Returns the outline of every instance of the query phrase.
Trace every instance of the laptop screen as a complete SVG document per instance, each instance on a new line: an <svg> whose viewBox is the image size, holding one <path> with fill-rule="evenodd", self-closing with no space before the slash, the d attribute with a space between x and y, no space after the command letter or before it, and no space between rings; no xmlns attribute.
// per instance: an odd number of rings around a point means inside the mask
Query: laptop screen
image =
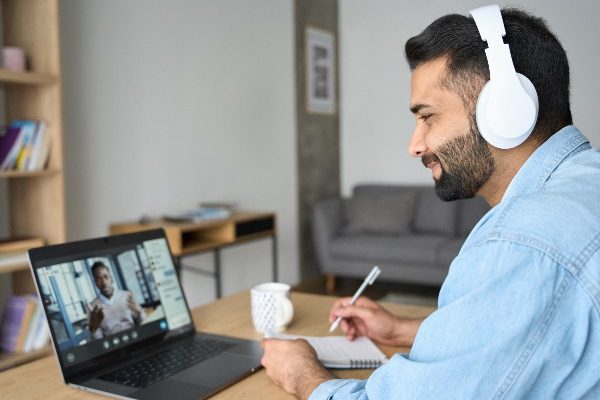
<svg viewBox="0 0 600 400"><path fill-rule="evenodd" d="M117 240L111 244L95 249L83 245L82 254L68 250L65 256L60 251L51 253L60 257L32 261L40 295L46 311L58 356L64 368L70 368L108 353L123 349L148 339L165 337L170 333L175 333L190 325L192 321L176 272L164 233L156 234L139 241ZM69 246L74 247L72 243L53 247ZM80 242L89 244L94 241Z"/></svg>

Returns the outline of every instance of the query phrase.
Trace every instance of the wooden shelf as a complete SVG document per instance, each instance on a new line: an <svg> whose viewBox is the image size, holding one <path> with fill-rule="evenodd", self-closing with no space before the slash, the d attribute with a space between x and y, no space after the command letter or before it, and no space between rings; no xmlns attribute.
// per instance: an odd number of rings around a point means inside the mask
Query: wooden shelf
<svg viewBox="0 0 600 400"><path fill-rule="evenodd" d="M31 171L0 171L0 178L22 178L39 177L52 175L60 173L62 171L55 169L45 169L47 170Z"/></svg>
<svg viewBox="0 0 600 400"><path fill-rule="evenodd" d="M58 78L50 75L31 72L17 72L4 69L0 69L0 83L7 85L50 85L58 82Z"/></svg>
<svg viewBox="0 0 600 400"><path fill-rule="evenodd" d="M16 238L0 241L0 274L28 270L29 267L26 254L29 249L37 247L43 246L45 242L43 238L29 237L24 238Z"/></svg>
<svg viewBox="0 0 600 400"><path fill-rule="evenodd" d="M8 273L12 272L28 270L30 266L26 263L16 263L14 264L7 265L3 266L0 266L0 274Z"/></svg>
<svg viewBox="0 0 600 400"><path fill-rule="evenodd" d="M50 139L50 151L47 169L29 172L17 171L0 171L0 179L5 179L6 192L0 202L7 205L7 219L0 222L11 240L17 242L19 238L39 238L41 243L15 249L5 242L3 253L26 252L28 248L40 246L46 243L63 243L66 239L66 220L63 157L63 134L59 24L59 0L1 0L0 5L0 21L4 45L19 47L25 51L29 71L18 72L0 68L0 88L3 92L2 113L5 124L17 120L27 120L42 121L46 123L46 131ZM26 260L5 258L5 265L0 268L0 273L10 274L11 288L3 292L2 296L31 294L36 291ZM0 371L47 355L51 351L49 347L43 350L25 354L0 354Z"/></svg>
<svg viewBox="0 0 600 400"><path fill-rule="evenodd" d="M0 353L0 371L2 371L49 355L51 352L51 346L47 346L39 350L34 351L27 353L15 353L17 354Z"/></svg>

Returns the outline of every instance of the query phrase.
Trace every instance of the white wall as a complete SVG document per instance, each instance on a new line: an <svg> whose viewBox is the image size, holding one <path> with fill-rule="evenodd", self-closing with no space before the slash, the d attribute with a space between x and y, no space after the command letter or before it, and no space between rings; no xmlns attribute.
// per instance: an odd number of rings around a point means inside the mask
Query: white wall
<svg viewBox="0 0 600 400"><path fill-rule="evenodd" d="M410 91L410 72L404 57L404 44L408 38L417 34L437 18L448 13L466 14L471 9L488 3L480 0L434 1L409 2L393 0L341 0L340 5L341 130L342 190L346 196L357 182L432 183L431 174L416 160L408 157L407 148L414 125L414 119L408 110ZM519 5L546 20L567 51L571 67L572 107L574 122L591 141L593 146L600 146L600 136L597 106L600 81L597 77L600 60L597 41L600 36L600 25L596 22L600 12L600 2L592 0L575 2L571 6L562 1L522 0ZM515 5L514 2L499 1L500 5Z"/></svg>
<svg viewBox="0 0 600 400"><path fill-rule="evenodd" d="M77 239L107 234L111 222L183 210L196 206L199 201L229 200L238 202L243 209L276 211L278 216L280 278L292 284L298 280L296 151L295 140L293 5L292 0L212 1L173 0L110 0L96 1L64 0L61 6L61 27L65 128L65 153L69 239ZM228 294L271 279L270 241L265 240L223 251L224 294ZM214 296L212 279L184 274L185 289L193 305L211 300ZM188 264L212 269L212 258L207 255L187 260Z"/></svg>

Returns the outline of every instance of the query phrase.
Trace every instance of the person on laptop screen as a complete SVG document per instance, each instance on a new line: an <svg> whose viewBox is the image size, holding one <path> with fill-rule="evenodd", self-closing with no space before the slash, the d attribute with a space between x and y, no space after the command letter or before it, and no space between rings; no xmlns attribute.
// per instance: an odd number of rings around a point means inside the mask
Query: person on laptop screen
<svg viewBox="0 0 600 400"><path fill-rule="evenodd" d="M89 328L93 337L98 339L106 336L115 334L124 330L132 328L135 325L140 325L145 316L143 310L138 303L136 303L131 292L115 288L113 278L109 269L103 262L98 261L93 264L91 268L95 284L100 293L89 305Z"/></svg>

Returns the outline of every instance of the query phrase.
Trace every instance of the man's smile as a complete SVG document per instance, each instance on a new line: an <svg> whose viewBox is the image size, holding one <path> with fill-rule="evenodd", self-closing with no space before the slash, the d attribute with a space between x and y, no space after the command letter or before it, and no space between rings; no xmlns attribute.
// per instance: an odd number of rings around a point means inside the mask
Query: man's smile
<svg viewBox="0 0 600 400"><path fill-rule="evenodd" d="M435 179L439 179L440 175L441 177L442 169L441 164L439 158L434 154L425 154L421 159L422 162L425 167L432 170L432 174Z"/></svg>
<svg viewBox="0 0 600 400"><path fill-rule="evenodd" d="M428 168L433 170L435 168L441 165L439 162L432 161L430 162L425 166Z"/></svg>
<svg viewBox="0 0 600 400"><path fill-rule="evenodd" d="M438 178L441 176L442 169L440 163L435 162L429 164L428 168L431 168L433 177L437 179Z"/></svg>

